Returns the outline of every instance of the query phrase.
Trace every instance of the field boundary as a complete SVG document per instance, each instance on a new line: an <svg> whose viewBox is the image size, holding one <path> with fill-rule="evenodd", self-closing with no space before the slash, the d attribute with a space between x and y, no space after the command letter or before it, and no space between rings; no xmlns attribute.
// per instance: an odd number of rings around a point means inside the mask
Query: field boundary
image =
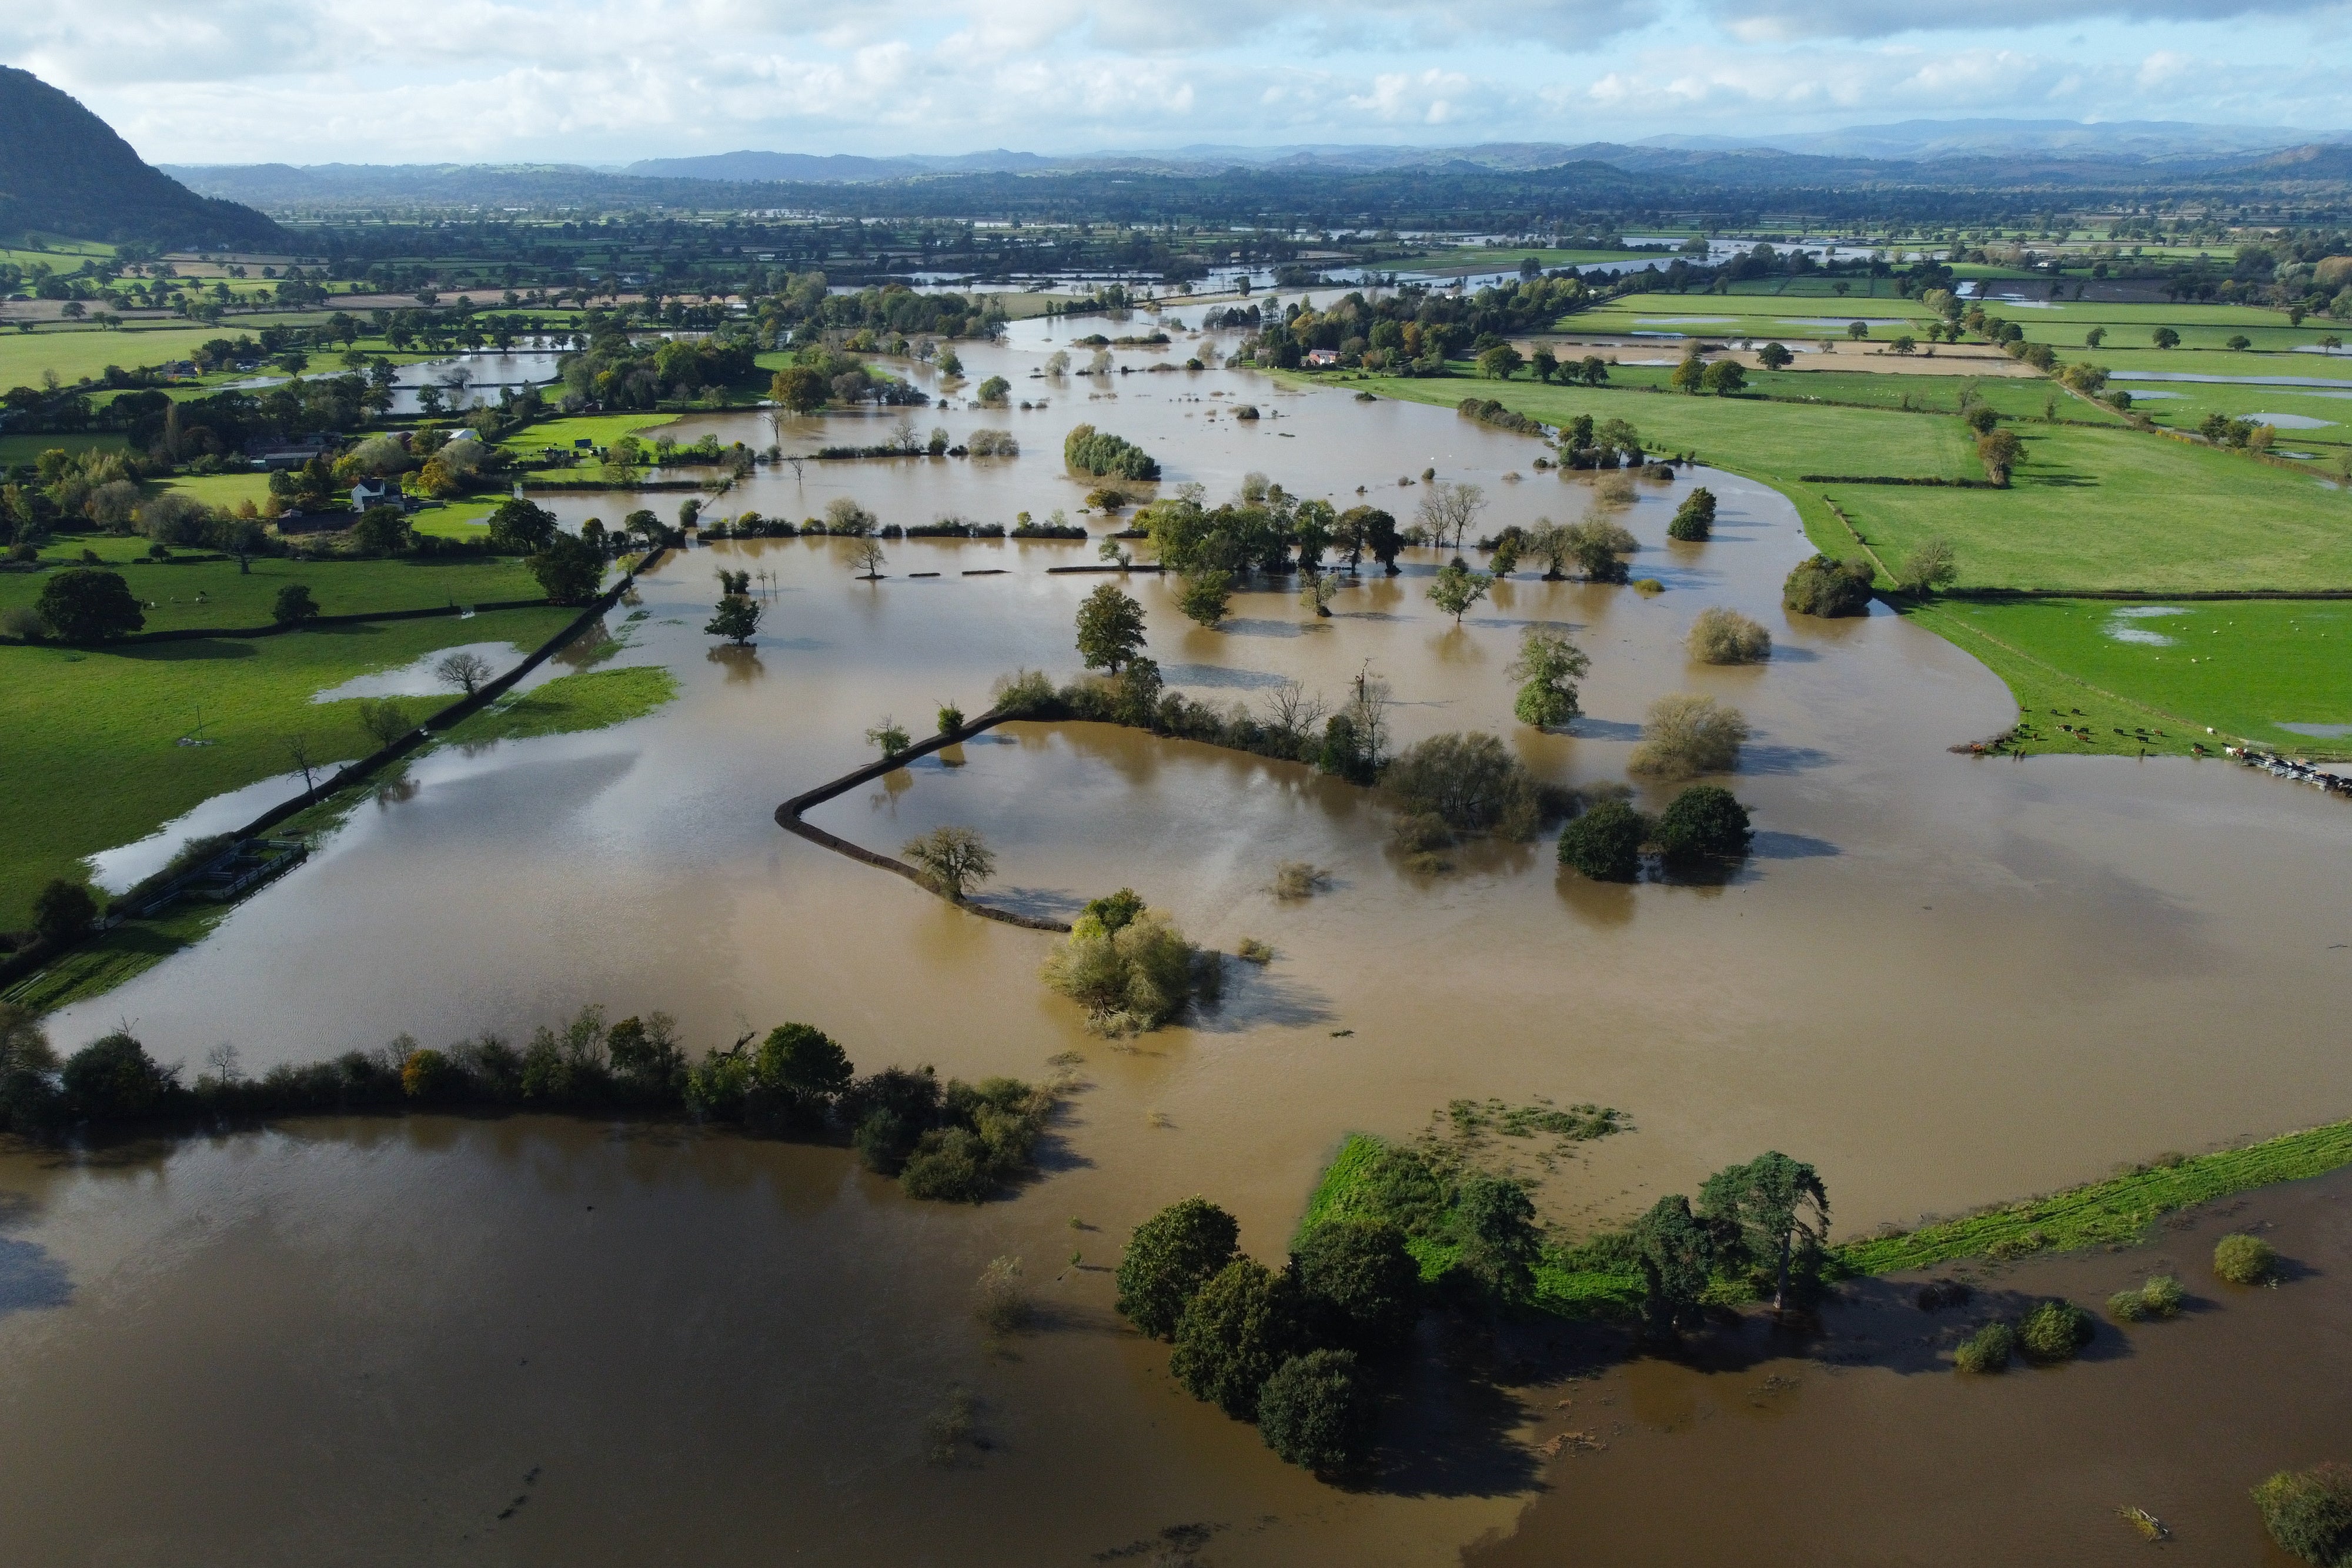
<svg viewBox="0 0 2352 1568"><path fill-rule="evenodd" d="M908 763L978 735L1015 716L993 708L961 727L942 732L782 802L774 813L779 827L854 861L904 877L957 907L987 919L1031 929L1067 935L1072 926L1043 916L1032 916L945 894L913 867L898 860L865 848L803 821L803 813L849 790L904 768Z"/></svg>

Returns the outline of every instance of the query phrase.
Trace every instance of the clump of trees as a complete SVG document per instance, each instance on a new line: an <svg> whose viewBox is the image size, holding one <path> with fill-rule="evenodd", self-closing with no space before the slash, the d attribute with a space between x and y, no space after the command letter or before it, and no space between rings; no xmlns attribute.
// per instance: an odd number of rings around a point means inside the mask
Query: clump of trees
<svg viewBox="0 0 2352 1568"><path fill-rule="evenodd" d="M1717 498L1706 486L1698 486L1686 496L1669 524L1667 531L1670 538L1685 542L1706 542L1710 537L1717 507Z"/></svg>
<svg viewBox="0 0 2352 1568"><path fill-rule="evenodd" d="M1639 877L1643 852L1654 849L1666 867L1688 869L1712 862L1736 861L1748 853L1753 835L1749 814L1729 791L1714 785L1696 785L1681 792L1657 819L1653 820L1620 799L1599 800L1567 824L1557 845L1559 862L1595 881L1632 882Z"/></svg>
<svg viewBox="0 0 2352 1568"><path fill-rule="evenodd" d="M1724 607L1710 607L1699 612L1686 638L1686 647L1692 659L1710 664L1739 664L1761 662L1769 657L1771 645L1769 632L1758 622Z"/></svg>
<svg viewBox="0 0 2352 1568"><path fill-rule="evenodd" d="M190 1085L179 1067L160 1065L128 1030L113 1031L60 1061L31 1014L0 1005L0 1128L26 1136L55 1136L79 1126L187 1124L290 1114L468 1109L511 1109L686 1115L761 1134L852 1142L870 1169L897 1177L911 1197L980 1202L1034 1168L1034 1149L1056 1103L1053 1090L1003 1078L940 1084L930 1068L888 1069L860 1078L845 1050L818 1028L791 1022L689 1061L673 1019L660 1011L612 1021L594 1005L516 1045L492 1032L444 1049L425 1048L404 1034L377 1052L351 1051L330 1061L277 1066L257 1079L239 1071L230 1051Z"/></svg>
<svg viewBox="0 0 2352 1568"><path fill-rule="evenodd" d="M2105 1303L2110 1316L2122 1322L2177 1318L2186 1304L2186 1292L2178 1278L2168 1275L2156 1275L2146 1281L2140 1286L2114 1293Z"/></svg>
<svg viewBox="0 0 2352 1568"><path fill-rule="evenodd" d="M88 644L107 642L144 629L143 611L121 573L86 567L70 569L49 575L34 606L48 634L68 643Z"/></svg>
<svg viewBox="0 0 2352 1568"><path fill-rule="evenodd" d="M1051 988L1086 1007L1089 1030L1113 1038L1161 1028L1192 1000L1213 1000L1222 988L1222 959L1192 945L1169 915L1147 909L1131 889L1089 902L1068 936L1051 949L1040 973Z"/></svg>
<svg viewBox="0 0 2352 1568"><path fill-rule="evenodd" d="M1840 561L1819 553L1793 568L1784 582L1783 603L1787 612L1831 618L1866 614L1874 572L1867 561Z"/></svg>
<svg viewBox="0 0 2352 1568"><path fill-rule="evenodd" d="M739 646L747 645L763 620L766 605L750 596L750 571L720 570L722 594L705 630L708 635L724 638Z"/></svg>
<svg viewBox="0 0 2352 1568"><path fill-rule="evenodd" d="M1651 706L1641 740L1628 764L1630 771L1670 780L1732 770L1750 730L1739 712L1706 696L1679 694L1662 697Z"/></svg>
<svg viewBox="0 0 2352 1568"><path fill-rule="evenodd" d="M1515 701L1515 716L1523 723L1544 728L1559 727L1571 722L1580 713L1578 684L1590 670L1590 659L1566 632L1552 628L1529 627L1523 631L1518 656L1506 670L1507 677L1521 683Z"/></svg>
<svg viewBox="0 0 2352 1568"><path fill-rule="evenodd" d="M1065 440L1065 464L1073 473L1099 477L1111 477L1147 482L1160 478L1160 466L1150 455L1123 438L1083 423L1073 428Z"/></svg>
<svg viewBox="0 0 2352 1568"><path fill-rule="evenodd" d="M1497 737L1480 732L1444 734L1420 741L1398 755L1381 771L1379 781L1408 821L1428 815L1456 833L1493 833L1514 840L1532 839L1547 815L1557 815L1565 798L1546 789Z"/></svg>

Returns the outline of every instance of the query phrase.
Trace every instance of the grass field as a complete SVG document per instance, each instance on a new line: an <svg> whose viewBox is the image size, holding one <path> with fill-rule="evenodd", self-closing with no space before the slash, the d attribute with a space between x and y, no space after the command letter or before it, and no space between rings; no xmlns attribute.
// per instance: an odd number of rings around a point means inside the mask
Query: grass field
<svg viewBox="0 0 2352 1568"><path fill-rule="evenodd" d="M2011 426L2023 440L2025 455L2006 492L1823 486L1883 559L1893 565L1930 535L1942 535L1956 545L1960 586L2166 592L2199 589L2293 591L2352 587L2352 497L2305 476L2208 446L2133 432L2024 423Z"/></svg>
<svg viewBox="0 0 2352 1568"><path fill-rule="evenodd" d="M82 876L84 857L143 837L207 799L288 770L290 737L304 736L314 761L355 758L374 748L357 725L355 702L313 705L310 696L360 674L400 667L438 648L497 639L530 648L555 633L575 612L547 609L331 628L248 641L199 640L100 651L0 644L0 688L9 692L8 743L0 748L0 928L24 925L34 894L50 878ZM176 745L193 731L200 705L207 746Z"/></svg>
<svg viewBox="0 0 2352 1568"><path fill-rule="evenodd" d="M2052 752L2185 752L2191 742L2242 741L2320 753L2352 754L2352 601L2147 601L2039 600L1993 603L1945 601L1915 616L1993 665L2011 687L2036 735L2024 749ZM2343 736L2313 735L2284 729L2284 724L2345 727ZM2091 733L2088 741L2057 729L2062 721Z"/></svg>
<svg viewBox="0 0 2352 1568"><path fill-rule="evenodd" d="M100 375L109 364L130 369L183 359L202 343L221 337L236 338L242 329L233 319L215 329L200 326L129 327L116 331L86 327L63 329L46 327L31 335L15 331L0 333L0 389L39 385L45 369L68 383Z"/></svg>
<svg viewBox="0 0 2352 1568"><path fill-rule="evenodd" d="M76 453L90 449L119 450L126 447L127 438L121 434L101 432L58 434L20 434L0 435L0 467L35 463L43 451L62 450Z"/></svg>
<svg viewBox="0 0 2352 1568"><path fill-rule="evenodd" d="M145 541L130 538L78 536L51 544L43 558L73 565L87 546L120 566L133 594L146 603L146 631L268 626L279 588L297 581L309 587L322 614L336 615L543 598L543 590L520 561L504 559L441 561L403 559L301 561L282 558L255 558L249 573L241 573L233 559L188 559L163 564L144 561ZM45 572L0 572L0 607L32 603L41 593Z"/></svg>
<svg viewBox="0 0 2352 1568"><path fill-rule="evenodd" d="M591 414L544 420L532 424L499 444L504 448L521 455L536 457L542 449L551 445L570 448L576 439L591 439L600 450L624 435L635 434L649 441L659 427L677 422L679 415L650 413L614 414Z"/></svg>
<svg viewBox="0 0 2352 1568"><path fill-rule="evenodd" d="M1381 270L1433 271L1513 269L1530 256L1546 268L1583 267L1629 261L1656 261L1662 268L1675 258L1671 253L1581 249L1467 247L1436 250L1413 256L1376 264Z"/></svg>
<svg viewBox="0 0 2352 1568"><path fill-rule="evenodd" d="M2041 376L1888 374L1870 369L1809 369L1793 367L1783 371L1748 371L1748 386L1755 396L1791 402L1811 402L1957 414L1963 392L2011 419L2040 419L2053 403L2060 418L2121 426L2126 422L2110 409L2068 397ZM1619 364L1609 372L1612 386L1667 391L1673 371L1669 366ZM1859 361L1841 356L1822 362L1832 365Z"/></svg>

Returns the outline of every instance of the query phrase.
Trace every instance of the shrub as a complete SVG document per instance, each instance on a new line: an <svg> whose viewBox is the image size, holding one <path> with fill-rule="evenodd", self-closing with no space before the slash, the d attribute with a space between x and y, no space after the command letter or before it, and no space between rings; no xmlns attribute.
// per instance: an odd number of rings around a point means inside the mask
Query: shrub
<svg viewBox="0 0 2352 1568"><path fill-rule="evenodd" d="M2305 1471L2277 1471L2253 1489L2252 1495L2271 1538L2284 1552L2319 1568L2335 1568L2352 1560L2352 1468L2329 1461Z"/></svg>
<svg viewBox="0 0 2352 1568"><path fill-rule="evenodd" d="M1696 616L1685 644L1691 658L1709 664L1738 664L1760 662L1769 657L1771 644L1769 632L1759 623L1726 607L1708 607Z"/></svg>
<svg viewBox="0 0 2352 1568"><path fill-rule="evenodd" d="M2178 1316L2185 1301L2185 1292L2178 1280L2170 1276L2155 1276L2136 1288L2116 1292L2108 1298L2106 1305L2110 1317L2120 1322L2135 1322L2148 1319L2167 1319Z"/></svg>
<svg viewBox="0 0 2352 1568"><path fill-rule="evenodd" d="M1261 1390L1284 1362L1305 1347L1297 1285L1287 1272L1278 1275L1245 1256L1228 1262L1195 1292L1178 1323L1170 1370L1181 1385L1198 1398L1214 1403L1235 1419L1255 1420Z"/></svg>
<svg viewBox="0 0 2352 1568"><path fill-rule="evenodd" d="M1685 542L1704 542L1709 539L1717 511L1717 499L1708 488L1701 486L1693 490L1679 507L1667 529L1670 538Z"/></svg>
<svg viewBox="0 0 2352 1568"><path fill-rule="evenodd" d="M1411 1338L1420 1312L1420 1267L1406 1248L1403 1233L1393 1225L1377 1218L1339 1218L1318 1225L1302 1239L1291 1262L1305 1300L1308 1322L1318 1336L1372 1355L1398 1348Z"/></svg>
<svg viewBox="0 0 2352 1568"><path fill-rule="evenodd" d="M1749 731L1741 714L1707 697L1676 694L1660 699L1652 706L1644 726L1643 737L1629 762L1630 771L1669 779L1732 770Z"/></svg>
<svg viewBox="0 0 2352 1568"><path fill-rule="evenodd" d="M898 1177L903 1190L911 1197L950 1201L980 1202L991 1195L999 1185L982 1139L969 1128L950 1127L923 1133L914 1152L908 1155Z"/></svg>
<svg viewBox="0 0 2352 1568"><path fill-rule="evenodd" d="M2224 1237L2217 1243L2213 1256L2213 1271L2223 1280L2235 1284L2250 1286L2266 1282L2273 1277L2278 1264L2277 1253L2269 1244L2250 1234L2235 1233Z"/></svg>
<svg viewBox="0 0 2352 1568"><path fill-rule="evenodd" d="M1542 821L1541 793L1533 777L1498 737L1485 733L1455 733L1429 737L1408 748L1392 760L1381 775L1381 782L1408 815L1433 814L1457 831L1495 831L1516 840L1531 837Z"/></svg>
<svg viewBox="0 0 2352 1568"><path fill-rule="evenodd" d="M1265 1444L1282 1459L1322 1476L1336 1475L1358 1467L1370 1453L1375 1407L1353 1354L1344 1350L1318 1349L1285 1361L1265 1382L1258 1396L1258 1424Z"/></svg>
<svg viewBox="0 0 2352 1568"><path fill-rule="evenodd" d="M1278 898L1296 900L1312 896L1328 879L1328 873L1309 862L1292 860L1278 862L1271 889Z"/></svg>
<svg viewBox="0 0 2352 1568"><path fill-rule="evenodd" d="M1747 853L1752 836L1748 813L1729 791L1715 785L1696 785L1681 792L1659 817L1654 831L1655 841L1666 859L1735 858Z"/></svg>
<svg viewBox="0 0 2352 1568"><path fill-rule="evenodd" d="M2018 1329L2019 1344L2026 1357L2040 1364L2052 1364L2072 1360L2093 1337L2095 1330L2091 1314L2071 1301L2054 1298L2041 1302L2025 1314Z"/></svg>
<svg viewBox="0 0 2352 1568"><path fill-rule="evenodd" d="M2005 1371L2016 1349L2017 1334L2009 1324L1996 1322L1983 1326L1958 1347L1955 1353L1956 1370L1979 1375Z"/></svg>
<svg viewBox="0 0 2352 1568"><path fill-rule="evenodd" d="M992 1260L974 1285L973 1318L992 1333L1006 1334L1024 1327L1031 1316L1032 1303L1023 1280L1022 1261L1018 1258L1001 1256Z"/></svg>
<svg viewBox="0 0 2352 1568"><path fill-rule="evenodd" d="M1843 562L1818 554L1793 569L1784 582L1783 605L1790 612L1833 618L1866 613L1874 571L1866 561Z"/></svg>
<svg viewBox="0 0 2352 1568"><path fill-rule="evenodd" d="M1558 843L1559 862L1596 881L1632 882L1639 875L1641 849L1650 837L1651 824L1643 815L1622 801L1604 800L1590 808L1566 826Z"/></svg>
<svg viewBox="0 0 2352 1568"><path fill-rule="evenodd" d="M1239 1228L1231 1214L1196 1196L1171 1205L1137 1228L1118 1267L1116 1310L1145 1334L1163 1340L1172 1338L1193 1295L1234 1257Z"/></svg>

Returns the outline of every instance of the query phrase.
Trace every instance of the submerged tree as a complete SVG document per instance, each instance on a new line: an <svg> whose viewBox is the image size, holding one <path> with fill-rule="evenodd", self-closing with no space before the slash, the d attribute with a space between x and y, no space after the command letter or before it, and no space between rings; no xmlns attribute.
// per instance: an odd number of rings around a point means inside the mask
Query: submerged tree
<svg viewBox="0 0 2352 1568"><path fill-rule="evenodd" d="M1827 1234L1830 1200L1814 1167L1777 1152L1768 1152L1743 1165L1729 1166L1709 1177L1700 1191L1700 1212L1718 1232L1718 1242L1733 1258L1770 1270L1775 1281L1773 1306L1781 1311L1787 1303L1793 1268L1808 1277L1816 1269Z"/></svg>
<svg viewBox="0 0 2352 1568"><path fill-rule="evenodd" d="M906 842L901 852L913 861L950 901L961 903L967 888L990 879L995 869L995 858L976 829L945 824Z"/></svg>
<svg viewBox="0 0 2352 1568"><path fill-rule="evenodd" d="M1145 620L1142 606L1115 585L1107 583L1098 586L1082 603L1076 617L1076 647L1087 669L1104 669L1116 674L1123 665L1133 660L1145 645Z"/></svg>
<svg viewBox="0 0 2352 1568"><path fill-rule="evenodd" d="M719 601L713 616L705 628L707 634L725 638L740 646L748 643L763 619L766 606L745 594L730 592Z"/></svg>
<svg viewBox="0 0 2352 1568"><path fill-rule="evenodd" d="M1580 713L1578 683L1589 672L1590 660L1567 633L1549 627L1529 627L1523 632L1518 657L1506 670L1507 676L1521 683L1515 704L1515 713L1521 722L1539 727L1555 727L1569 723Z"/></svg>
<svg viewBox="0 0 2352 1568"><path fill-rule="evenodd" d="M1459 625L1467 610L1486 596L1494 580L1489 574L1473 570L1458 558L1440 570L1431 583L1429 598L1440 610L1452 615Z"/></svg>
<svg viewBox="0 0 2352 1568"><path fill-rule="evenodd" d="M1197 1196L1169 1206L1137 1228L1118 1268L1116 1309L1147 1336L1171 1339L1193 1295L1235 1256L1238 1225L1230 1213Z"/></svg>
<svg viewBox="0 0 2352 1568"><path fill-rule="evenodd" d="M1178 606L1187 617L1205 628L1213 629L1224 620L1229 611L1233 578L1231 572L1216 568L1209 568L1179 580Z"/></svg>

